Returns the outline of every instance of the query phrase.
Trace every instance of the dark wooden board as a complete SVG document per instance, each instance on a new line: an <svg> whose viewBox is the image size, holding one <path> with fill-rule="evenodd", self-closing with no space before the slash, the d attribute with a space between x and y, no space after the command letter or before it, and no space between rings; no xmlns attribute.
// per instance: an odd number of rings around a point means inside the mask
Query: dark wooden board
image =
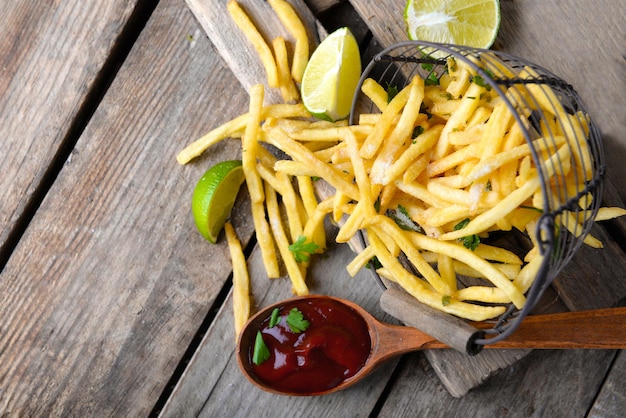
<svg viewBox="0 0 626 418"><path fill-rule="evenodd" d="M207 155L183 169L174 158L185 145L246 106L248 96L207 42L198 24L182 0L162 0L158 6L29 227L0 276L0 416L145 416L151 411L231 271L226 244L210 245L197 234L190 211L190 196L196 181L212 163L240 155L240 143L230 140L215 146ZM247 214L246 199L242 195L234 221L245 244L253 232ZM76 26L67 22L58 32L69 39L89 21ZM70 118L66 112L57 113L52 105L48 111L40 107L39 112L53 120ZM99 18L109 9L82 7L100 28ZM216 94L228 95L229 101L215 100ZM77 63L60 58L64 65L86 65ZM42 95L52 94L42 86Z"/></svg>
<svg viewBox="0 0 626 418"><path fill-rule="evenodd" d="M0 259L6 258L11 249L6 247L8 239L22 219L33 197L45 179L46 171L66 139L74 121L94 84L114 45L132 13L137 1L111 0L105 6L96 8L80 0L57 1L42 1L14 0L0 3L0 113L0 211Z"/></svg>

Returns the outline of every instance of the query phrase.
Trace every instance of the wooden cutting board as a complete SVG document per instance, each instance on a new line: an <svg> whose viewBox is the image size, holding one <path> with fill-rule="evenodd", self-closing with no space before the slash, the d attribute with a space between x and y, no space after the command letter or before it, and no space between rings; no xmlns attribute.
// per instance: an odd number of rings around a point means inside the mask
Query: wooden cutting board
<svg viewBox="0 0 626 418"><path fill-rule="evenodd" d="M236 26L230 17L226 8L226 1L186 0L190 8L204 29L217 50L244 87L248 89L251 85L265 81L265 72L255 51ZM479 385L496 372L513 364L526 355L528 350L486 350L476 356L471 357L452 350L438 350L425 353L427 358L451 395L458 397L465 395L469 390ZM404 33L401 22L392 16L401 16L401 9L404 1L387 2L373 1L360 1L352 3L383 47L403 39ZM252 0L240 0L240 4L252 18L269 44L274 36L282 36L289 42L293 42L291 36L287 33L267 2ZM303 0L289 0L308 28L310 41L315 45L326 33ZM280 102L280 96L276 90L266 88L266 102ZM624 258L619 249L610 250L604 255L610 257L615 256ZM618 289L613 289L615 295L624 295L623 282ZM595 307L610 306L614 301L605 300ZM552 307L553 311L566 309L561 305Z"/></svg>

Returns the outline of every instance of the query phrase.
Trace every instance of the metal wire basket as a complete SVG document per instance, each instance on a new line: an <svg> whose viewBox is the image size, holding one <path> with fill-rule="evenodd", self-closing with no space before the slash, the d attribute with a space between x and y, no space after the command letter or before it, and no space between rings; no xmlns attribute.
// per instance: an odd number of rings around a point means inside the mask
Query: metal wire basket
<svg viewBox="0 0 626 418"><path fill-rule="evenodd" d="M589 232L601 201L602 185L605 169L601 135L573 87L549 71L526 60L497 51L415 41L410 41L397 44L378 53L365 68L353 101L350 123L354 124L361 113L378 112L377 108L360 90L366 78L372 78L382 85L402 89L416 74L427 82L437 83L450 72L451 63L467 65L505 103L521 130L539 176L543 206L536 225L536 238L543 261L532 285L526 293L526 303L521 310L510 304L504 314L499 317L483 337L474 342L481 346L502 340L512 333L522 320L535 306L539 298L580 246ZM542 150L556 147L565 135L565 146L570 156L566 162L544 159ZM387 287L386 283L374 270L374 275L383 288ZM575 183L577 187L566 184L566 180Z"/></svg>

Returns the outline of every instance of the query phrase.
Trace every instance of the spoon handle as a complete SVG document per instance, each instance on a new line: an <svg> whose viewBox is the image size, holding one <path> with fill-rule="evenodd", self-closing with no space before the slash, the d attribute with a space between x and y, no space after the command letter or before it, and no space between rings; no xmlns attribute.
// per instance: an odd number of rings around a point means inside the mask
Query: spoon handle
<svg viewBox="0 0 626 418"><path fill-rule="evenodd" d="M497 343L485 345L485 348L522 348L545 349L626 349L626 307L613 308L540 315L530 315L524 318L517 329L505 340ZM492 326L490 324L477 324L475 326L483 328Z"/></svg>

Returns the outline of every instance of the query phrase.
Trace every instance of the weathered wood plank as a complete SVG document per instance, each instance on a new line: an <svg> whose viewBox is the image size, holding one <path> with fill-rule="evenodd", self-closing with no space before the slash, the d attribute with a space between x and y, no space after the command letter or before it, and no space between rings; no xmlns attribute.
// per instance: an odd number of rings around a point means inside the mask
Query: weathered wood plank
<svg viewBox="0 0 626 418"><path fill-rule="evenodd" d="M211 416L344 416L346 411L350 411L350 416L368 416L385 386L396 362L392 360L354 388L334 394L321 397L281 397L264 392L246 381L238 367L234 353L235 338L231 304L233 300L229 297L190 363L161 414L162 417ZM382 321L394 321L377 306L381 291L367 271L362 271L353 278L347 274L345 266L355 256L346 244L339 245L329 241L328 255L318 256L313 260L308 275L311 293L338 296L358 303ZM253 296L256 306L261 307L292 297L290 284L287 278L268 280L263 271L262 261L257 247L247 262L251 276ZM333 237L334 227L329 227L329 239Z"/></svg>
<svg viewBox="0 0 626 418"><path fill-rule="evenodd" d="M0 3L0 139L0 173L0 258L8 257L7 239L16 226L46 174L46 170L59 150L71 126L120 34L127 23L137 1L112 0L96 8L82 1L39 1L18 0Z"/></svg>
<svg viewBox="0 0 626 418"><path fill-rule="evenodd" d="M609 373L592 407L587 416L593 418L616 417L622 416L626 410L626 394L624 391L624 383L626 380L626 355L623 349L616 356Z"/></svg>
<svg viewBox="0 0 626 418"><path fill-rule="evenodd" d="M195 183L212 163L241 155L238 141L225 141L188 167L180 167L174 158L177 152L211 127L239 113L246 105L248 96L212 49L186 5L178 0L162 0L159 5L15 251L0 276L0 416L145 416L150 412L231 271L226 244L210 245L196 233L188 202ZM245 243L252 234L246 199L242 195L234 220ZM67 22L63 36L69 36L81 28ZM96 24L103 12L101 8L89 8ZM67 114L49 111L47 117L67 119ZM41 86L44 96L61 87L56 85L47 89ZM227 96L229 100L214 100L218 96Z"/></svg>
<svg viewBox="0 0 626 418"><path fill-rule="evenodd" d="M618 244L613 241L604 229L595 226L592 233L604 243L604 249L595 249L583 244L580 248L554 281L553 285L560 297L570 310L584 310L610 307L615 305L626 296L626 255Z"/></svg>
<svg viewBox="0 0 626 418"><path fill-rule="evenodd" d="M314 15L318 15L326 12L338 5L347 1L348 0L304 0L306 4Z"/></svg>
<svg viewBox="0 0 626 418"><path fill-rule="evenodd" d="M378 417L455 416L492 417L561 417L584 416L595 396L611 363L615 350L535 350L518 362L502 370L480 386L470 391L462 398L454 398L445 390L428 362L419 354L410 355L379 413Z"/></svg>

